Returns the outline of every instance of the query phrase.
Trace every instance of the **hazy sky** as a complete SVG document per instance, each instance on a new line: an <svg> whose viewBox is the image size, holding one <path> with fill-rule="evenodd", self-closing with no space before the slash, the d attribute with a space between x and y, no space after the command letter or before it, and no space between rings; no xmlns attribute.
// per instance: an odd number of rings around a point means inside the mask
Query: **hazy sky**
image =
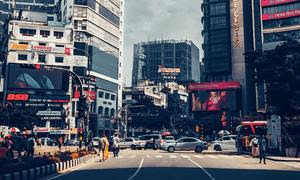
<svg viewBox="0 0 300 180"><path fill-rule="evenodd" d="M201 49L202 40L201 33L202 26L201 21L201 6L202 0L125 0L124 25L124 47L123 80L126 86L131 85L131 77L133 58L133 44L136 43L151 40L171 39L180 40L192 40L197 47ZM202 51L200 56L202 57Z"/></svg>

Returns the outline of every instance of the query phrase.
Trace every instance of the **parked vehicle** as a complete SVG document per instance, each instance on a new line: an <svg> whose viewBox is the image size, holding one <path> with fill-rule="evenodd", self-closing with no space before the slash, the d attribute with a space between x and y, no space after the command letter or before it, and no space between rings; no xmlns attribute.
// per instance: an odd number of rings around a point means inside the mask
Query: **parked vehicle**
<svg viewBox="0 0 300 180"><path fill-rule="evenodd" d="M121 149L130 148L134 150L137 149L141 149L145 147L146 142L138 139L139 138L128 137L130 138L125 138L120 141L119 145Z"/></svg>
<svg viewBox="0 0 300 180"><path fill-rule="evenodd" d="M146 148L150 148L157 149L161 148L161 144L163 143L163 136L160 134L151 134L147 135L139 136L139 139L146 142L145 147ZM155 143L154 145L153 143L153 139Z"/></svg>
<svg viewBox="0 0 300 180"><path fill-rule="evenodd" d="M216 140L212 142L211 146L215 151L230 150L236 150L236 137L238 136L234 135L228 135L230 136L225 136Z"/></svg>
<svg viewBox="0 0 300 180"><path fill-rule="evenodd" d="M172 136L165 136L164 138L163 136L163 141L161 145L161 149L165 148L164 147L164 146L168 146L169 143L175 143L175 138Z"/></svg>
<svg viewBox="0 0 300 180"><path fill-rule="evenodd" d="M40 138L41 140L42 145L52 146L56 146L57 145L57 141L47 137L42 137L44 138Z"/></svg>
<svg viewBox="0 0 300 180"><path fill-rule="evenodd" d="M197 139L193 137L183 137L185 138L181 138L176 141L172 143L167 143L161 148L164 148L162 149L171 153L175 151L194 151L198 153L200 153L204 150L207 150L208 148L207 143L198 139Z"/></svg>
<svg viewBox="0 0 300 180"><path fill-rule="evenodd" d="M66 145L69 146L79 146L79 140L77 139L69 139L71 140L67 140ZM82 145L83 147L85 143L83 142L85 141L82 141Z"/></svg>
<svg viewBox="0 0 300 180"><path fill-rule="evenodd" d="M99 137L94 137L92 140L92 146L94 147L98 147L99 146L99 142L101 138Z"/></svg>

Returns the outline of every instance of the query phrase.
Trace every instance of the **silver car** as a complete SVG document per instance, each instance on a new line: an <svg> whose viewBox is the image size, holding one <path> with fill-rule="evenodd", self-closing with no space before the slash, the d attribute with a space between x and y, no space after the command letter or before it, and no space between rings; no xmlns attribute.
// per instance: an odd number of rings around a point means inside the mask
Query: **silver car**
<svg viewBox="0 0 300 180"><path fill-rule="evenodd" d="M171 153L175 151L194 151L198 153L200 153L204 150L207 150L208 148L207 143L193 137L183 137L185 138L181 138L176 141L172 143L166 143L162 148L162 149Z"/></svg>
<svg viewBox="0 0 300 180"><path fill-rule="evenodd" d="M133 150L137 149L141 149L145 147L146 142L138 139L138 138L129 137L127 138L122 139L119 143L119 146L121 149L130 148Z"/></svg>

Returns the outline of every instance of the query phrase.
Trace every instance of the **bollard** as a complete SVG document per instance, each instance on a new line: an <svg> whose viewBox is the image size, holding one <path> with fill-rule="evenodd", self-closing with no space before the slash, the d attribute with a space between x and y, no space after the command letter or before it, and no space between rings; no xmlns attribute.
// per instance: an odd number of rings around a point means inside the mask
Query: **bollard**
<svg viewBox="0 0 300 180"><path fill-rule="evenodd" d="M16 172L14 173L13 174L14 180L20 180L21 179L20 174L20 172Z"/></svg>
<svg viewBox="0 0 300 180"><path fill-rule="evenodd" d="M46 174L46 168L47 167L43 166L41 168L41 177L45 176Z"/></svg>
<svg viewBox="0 0 300 180"><path fill-rule="evenodd" d="M10 174L6 174L3 176L4 180L12 180L12 175Z"/></svg>
<svg viewBox="0 0 300 180"><path fill-rule="evenodd" d="M35 178L37 178L41 177L41 169L42 168L38 167L36 168L35 169Z"/></svg>
<svg viewBox="0 0 300 180"><path fill-rule="evenodd" d="M51 173L51 166L50 165L46 165L46 175L52 174Z"/></svg>
<svg viewBox="0 0 300 180"><path fill-rule="evenodd" d="M56 173L56 164L51 164L51 169L50 174Z"/></svg>
<svg viewBox="0 0 300 180"><path fill-rule="evenodd" d="M67 169L66 162L63 162L63 170L66 170Z"/></svg>
<svg viewBox="0 0 300 180"><path fill-rule="evenodd" d="M56 171L57 172L61 171L60 170L60 164L59 163L55 163Z"/></svg>
<svg viewBox="0 0 300 180"><path fill-rule="evenodd" d="M61 161L59 164L59 171L62 171L63 169L63 163Z"/></svg>
<svg viewBox="0 0 300 180"><path fill-rule="evenodd" d="M69 167L69 161L66 161L66 169L70 168Z"/></svg>
<svg viewBox="0 0 300 180"><path fill-rule="evenodd" d="M28 170L29 174L29 177L27 177L31 180L35 178L34 169L30 169Z"/></svg>
<svg viewBox="0 0 300 180"><path fill-rule="evenodd" d="M27 180L28 178L28 171L27 170L23 170L21 173L22 180Z"/></svg>

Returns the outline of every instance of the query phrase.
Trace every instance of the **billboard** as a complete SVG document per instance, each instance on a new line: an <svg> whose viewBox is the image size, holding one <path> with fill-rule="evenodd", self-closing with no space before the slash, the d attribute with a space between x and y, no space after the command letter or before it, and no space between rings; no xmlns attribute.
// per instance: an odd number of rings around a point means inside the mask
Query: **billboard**
<svg viewBox="0 0 300 180"><path fill-rule="evenodd" d="M19 64L9 64L9 66L8 89L13 90L17 89L17 90L21 89L30 90L56 91L68 91L69 87L69 80L67 72L62 71L58 70L51 70L40 68L42 69L36 69L24 66L25 65Z"/></svg>
<svg viewBox="0 0 300 180"><path fill-rule="evenodd" d="M279 19L283 19L291 17L295 17L300 15L300 10L296 9L294 10L293 10L281 12L276 13L272 14L262 14L262 20L268 20Z"/></svg>
<svg viewBox="0 0 300 180"><path fill-rule="evenodd" d="M235 90L211 90L207 91L194 91L190 93L191 101L191 108L192 112L201 111L235 111L238 109L237 106L237 91Z"/></svg>
<svg viewBox="0 0 300 180"><path fill-rule="evenodd" d="M291 2L295 2L298 0L261 0L261 6L263 7L276 5L289 3Z"/></svg>

